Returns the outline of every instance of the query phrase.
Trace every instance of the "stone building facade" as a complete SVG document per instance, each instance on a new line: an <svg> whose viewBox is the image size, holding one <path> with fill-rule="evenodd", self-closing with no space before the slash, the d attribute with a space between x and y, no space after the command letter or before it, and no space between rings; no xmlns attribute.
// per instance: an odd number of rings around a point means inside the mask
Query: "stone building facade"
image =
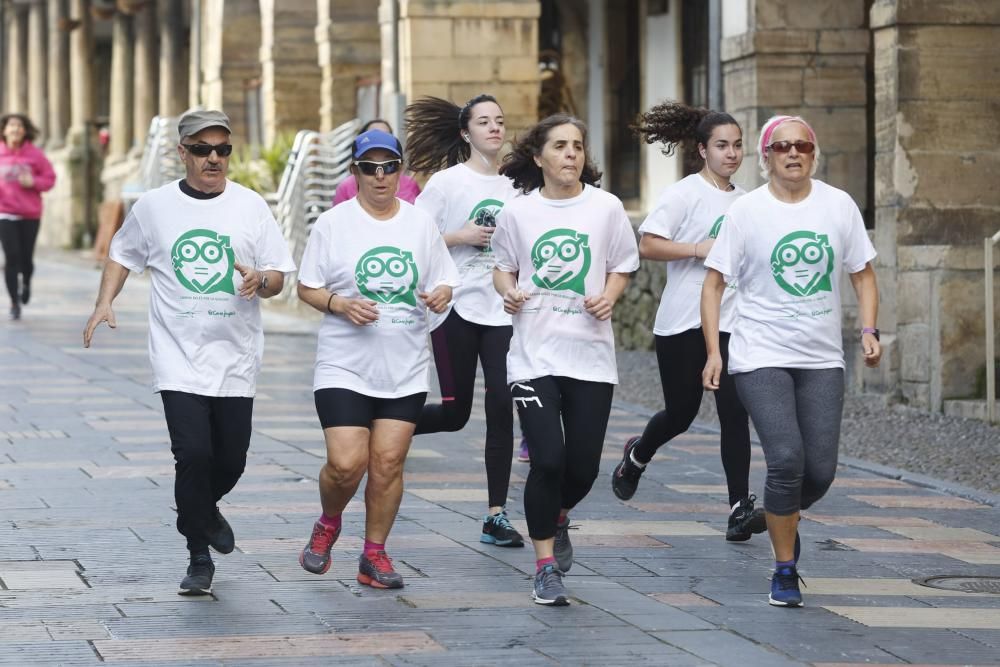
<svg viewBox="0 0 1000 667"><path fill-rule="evenodd" d="M514 134L554 107L571 111L589 123L592 152L604 172L603 186L618 194L639 221L662 189L692 167L637 142L627 127L638 113L667 97L727 110L741 122L748 151L736 180L749 189L761 184L753 148L761 123L775 113L800 113L815 125L824 151L818 177L850 193L863 211L877 248L886 364L873 372L851 359L851 388L886 393L935 411L968 394L985 365L982 239L1000 228L1000 190L991 185L1000 160L1000 73L989 65L1000 57L1000 3L978 0L937 3L920 0L340 0L2 0L0 109L26 111L38 124L61 180L48 199L42 242L62 246L88 244L95 226L97 201L115 199L134 171L153 115L174 115L191 106L221 107L233 118L235 142L266 145L283 133L305 128L328 130L351 118L380 115L400 126L402 108L424 94L461 101L487 91L500 98ZM647 347L651 342L650 326L664 278L663 265L647 264L638 274L618 312L619 340L628 347ZM853 306L847 303L844 336L853 336ZM110 131L106 148L97 141L99 126Z"/></svg>

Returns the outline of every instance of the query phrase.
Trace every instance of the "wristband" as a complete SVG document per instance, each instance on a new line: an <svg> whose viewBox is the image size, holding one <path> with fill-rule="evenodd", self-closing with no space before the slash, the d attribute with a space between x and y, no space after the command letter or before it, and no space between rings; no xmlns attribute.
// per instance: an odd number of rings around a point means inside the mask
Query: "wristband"
<svg viewBox="0 0 1000 667"><path fill-rule="evenodd" d="M870 334L874 336L877 341L880 341L880 334L879 329L871 327L864 327L861 331L862 335L866 334Z"/></svg>
<svg viewBox="0 0 1000 667"><path fill-rule="evenodd" d="M330 314L335 315L334 310L333 312L331 306L332 302L332 299L337 295L332 293L331 293L327 303L327 310Z"/></svg>

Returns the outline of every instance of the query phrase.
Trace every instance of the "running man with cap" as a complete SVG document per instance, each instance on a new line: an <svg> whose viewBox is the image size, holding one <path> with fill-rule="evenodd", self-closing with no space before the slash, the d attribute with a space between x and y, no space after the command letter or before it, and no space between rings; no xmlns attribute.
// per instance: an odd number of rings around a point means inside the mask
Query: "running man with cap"
<svg viewBox="0 0 1000 667"><path fill-rule="evenodd" d="M131 272L150 271L149 345L154 391L160 393L175 460L175 496L178 530L186 538L191 560L178 592L183 595L210 595L215 568L208 547L227 555L235 546L233 531L217 506L222 497L233 489L244 471L251 434L252 405L264 348L259 299L275 296L283 289L284 274L296 268L280 229L262 196L226 178L232 148L229 117L217 110L188 111L178 120L179 152L187 176L144 194L135 204L112 241L95 308L84 330L84 346L89 348L96 327L104 321L113 329L117 322L111 305Z"/></svg>

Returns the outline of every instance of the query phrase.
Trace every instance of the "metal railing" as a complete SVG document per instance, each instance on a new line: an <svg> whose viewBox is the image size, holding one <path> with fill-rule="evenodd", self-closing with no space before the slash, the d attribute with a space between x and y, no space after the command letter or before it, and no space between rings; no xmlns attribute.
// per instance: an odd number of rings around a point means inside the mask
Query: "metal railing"
<svg viewBox="0 0 1000 667"><path fill-rule="evenodd" d="M318 216L331 207L336 188L349 172L351 144L362 124L356 119L345 123L327 134L303 129L296 136L278 188L275 213L296 264L300 262L309 233ZM286 277L284 290L280 298L294 301L296 293L297 273Z"/></svg>
<svg viewBox="0 0 1000 667"><path fill-rule="evenodd" d="M994 275L994 246L1000 242L1000 230L992 236L984 239L984 276L985 298L986 360L986 414L987 422L991 424L996 421L996 387L995 326Z"/></svg>
<svg viewBox="0 0 1000 667"><path fill-rule="evenodd" d="M177 151L177 122L180 117L166 117L156 116L150 122L138 171L134 177L124 184L121 196L124 203L126 212L143 193L185 176L184 168Z"/></svg>

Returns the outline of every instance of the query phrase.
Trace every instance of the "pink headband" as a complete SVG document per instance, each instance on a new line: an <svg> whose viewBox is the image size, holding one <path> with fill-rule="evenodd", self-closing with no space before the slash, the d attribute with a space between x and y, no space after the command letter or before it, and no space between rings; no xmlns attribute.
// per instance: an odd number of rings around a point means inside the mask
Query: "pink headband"
<svg viewBox="0 0 1000 667"><path fill-rule="evenodd" d="M760 147L760 152L762 156L765 150L770 144L770 140L773 133L780 125L790 121L797 122L803 125L807 130L811 141L816 142L816 137L815 133L809 124L803 118L796 116L777 116L774 121L765 128L762 135Z"/></svg>

